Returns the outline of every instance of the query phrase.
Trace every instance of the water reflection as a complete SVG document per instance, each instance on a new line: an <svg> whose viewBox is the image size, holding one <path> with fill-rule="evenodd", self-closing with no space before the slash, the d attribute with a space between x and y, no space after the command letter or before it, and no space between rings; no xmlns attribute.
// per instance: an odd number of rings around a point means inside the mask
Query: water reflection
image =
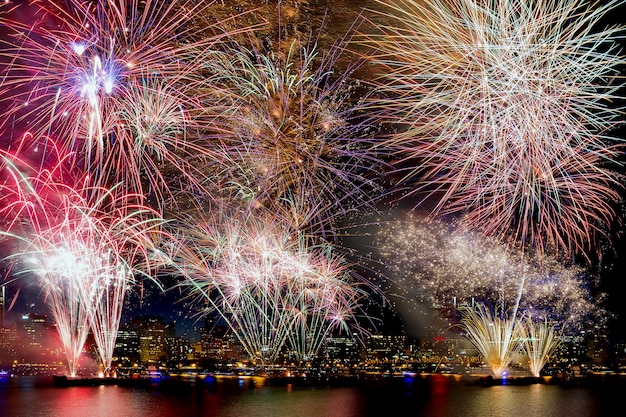
<svg viewBox="0 0 626 417"><path fill-rule="evenodd" d="M440 375L393 380L391 381L371 381L353 386L333 387L300 386L292 384L279 386L264 385L252 379L208 380L165 386L154 385L141 387L98 386L55 388L50 380L34 377L19 377L0 383L0 410L6 415L13 417L38 417L61 416L67 417L102 416L112 417L133 416L202 416L212 417L257 416L288 417L301 416L332 417L390 416L431 416L450 417L467 416L546 415L558 417L616 415L614 410L622 408L620 400L625 384L602 384L595 386L575 386L570 388L547 384L479 386L467 384L462 380Z"/></svg>

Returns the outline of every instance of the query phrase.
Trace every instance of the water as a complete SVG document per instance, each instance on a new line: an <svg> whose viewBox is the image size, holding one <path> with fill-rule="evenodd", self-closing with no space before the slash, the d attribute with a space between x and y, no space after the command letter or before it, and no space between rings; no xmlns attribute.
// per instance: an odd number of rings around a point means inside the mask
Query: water
<svg viewBox="0 0 626 417"><path fill-rule="evenodd" d="M214 416L219 417L241 416L300 417L420 416L439 417L506 416L587 417L619 415L625 384L603 383L592 385L577 385L569 387L539 383L527 385L482 387L478 384L463 382L452 377L436 376L401 381L364 383L350 386L320 387L287 385L271 386L252 380L230 380L209 384L205 382L179 384L167 387L155 384L147 387L97 386L55 388L50 377L18 377L0 382L0 415L14 417L99 417L145 416L154 417Z"/></svg>

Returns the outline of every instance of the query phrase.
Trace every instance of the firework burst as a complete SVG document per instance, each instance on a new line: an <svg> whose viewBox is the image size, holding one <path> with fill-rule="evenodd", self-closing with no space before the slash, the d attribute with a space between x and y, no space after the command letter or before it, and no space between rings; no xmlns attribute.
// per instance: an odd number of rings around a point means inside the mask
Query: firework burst
<svg viewBox="0 0 626 417"><path fill-rule="evenodd" d="M622 81L617 68L625 62L616 42L622 27L599 29L603 20L620 2L611 1L597 7L580 0L552 1L541 0L433 1L427 2L378 0L379 35L370 35L366 43L374 49L373 56L385 73L378 89L384 98L371 105L407 128L389 138L387 145L396 152L405 185L424 181L408 191L407 195L425 195L439 200L432 212L440 214L462 214L465 225L493 236L508 238L539 251L550 248L569 256L590 249L598 236L616 218L611 203L619 198L616 188L622 187L612 167L618 159L618 142L609 132L619 121L620 109L615 107Z"/></svg>
<svg viewBox="0 0 626 417"><path fill-rule="evenodd" d="M531 373L534 377L539 377L541 371L550 357L558 347L561 341L553 326L545 320L534 320L530 317L524 317L520 325L520 330L522 345L522 350L528 358L528 366Z"/></svg>
<svg viewBox="0 0 626 417"><path fill-rule="evenodd" d="M162 222L154 211L142 205L139 196L119 193L117 189L107 189L89 185L89 176L76 183L64 166L68 159L61 157L50 168L32 167L14 154L4 153L2 169L6 179L0 190L3 207L1 213L7 227L0 232L2 237L15 240L18 250L8 257L15 265L16 274L26 276L35 275L53 315L67 355L70 376L76 375L83 346L89 330L93 333L105 374L111 371L112 357L125 295L138 275L149 277L151 266L160 260L157 247ZM50 157L55 151L54 144L40 151ZM33 148L25 147L26 154L32 154Z"/></svg>
<svg viewBox="0 0 626 417"><path fill-rule="evenodd" d="M490 367L495 377L501 377L512 361L515 354L519 352L521 346L520 342L518 326L516 326L516 321L500 311L490 311L485 305L480 304L473 308L462 308L462 314L461 325L468 339L476 348Z"/></svg>
<svg viewBox="0 0 626 417"><path fill-rule="evenodd" d="M371 150L371 140L364 136L370 128L359 118L357 84L348 81L358 64L350 65L340 72L335 72L342 46L334 46L329 53L320 55L314 42L306 44L294 39L287 51L263 51L237 46L226 52L217 53L207 59L207 68L212 75L206 84L223 86L224 95L212 98L227 108L223 115L224 124L232 131L220 136L226 158L231 162L219 176L226 178L247 196L252 206L279 209L287 201L290 205L289 210L297 210L296 217L307 220L301 223L307 230L325 233L333 228L332 216L341 216L371 205L373 192L377 189L374 181L376 169L380 162Z"/></svg>
<svg viewBox="0 0 626 417"><path fill-rule="evenodd" d="M406 220L385 224L377 238L382 262L388 266L388 275L392 277L397 288L407 291L407 295L445 312L474 301L512 311L513 319L528 314L535 318L541 317L557 324L561 330L574 329L593 323L600 323L606 317L599 305L601 297L591 296L592 277L583 268L575 266L564 266L555 258L547 255L533 256L505 245L493 238L487 238L476 232L464 232L446 223L408 216Z"/></svg>
<svg viewBox="0 0 626 417"><path fill-rule="evenodd" d="M465 336L476 348L490 367L494 376L502 377L516 355L523 354L528 358L528 369L534 377L539 377L542 369L549 358L560 344L560 340L554 326L550 324L545 320L538 320L528 315L517 317L509 311L503 311L497 307L493 311L484 305L480 303L472 307L464 306L460 309L462 318L459 325Z"/></svg>
<svg viewBox="0 0 626 417"><path fill-rule="evenodd" d="M185 279L183 285L188 287L191 297L196 297L204 306L203 313L214 312L226 322L242 344L250 358L265 363L273 363L286 346L298 360L310 360L317 352L326 336L334 329L358 328L355 315L360 311L360 304L366 295L364 282L356 279L346 263L328 246L309 246L301 235L287 231L271 218L239 217L232 214L224 218L214 219L205 217L192 219L194 226L184 240L185 244L177 248L171 257L177 260L177 270Z"/></svg>
<svg viewBox="0 0 626 417"><path fill-rule="evenodd" d="M38 141L45 136L55 137L65 153L73 153L73 162L91 172L94 183L105 186L122 182L127 192L153 196L153 205L169 201L167 169L196 189L203 183L199 170L194 169L194 160L200 165L213 158L209 148L199 138L199 131L211 131L211 118L202 107L197 93L203 53L220 43L228 34L220 31L217 23L208 28L195 25L211 6L211 2L114 0L101 2L70 1L66 2L40 1L28 7L21 5L0 15L0 21L9 33L2 40L2 102L8 109L5 120L13 130L29 131ZM37 17L35 22L18 14L20 10Z"/></svg>

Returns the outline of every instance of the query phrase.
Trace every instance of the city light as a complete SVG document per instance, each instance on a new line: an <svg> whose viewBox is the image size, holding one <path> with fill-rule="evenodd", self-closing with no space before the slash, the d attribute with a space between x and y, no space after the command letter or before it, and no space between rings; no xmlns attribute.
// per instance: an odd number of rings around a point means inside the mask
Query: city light
<svg viewBox="0 0 626 417"><path fill-rule="evenodd" d="M201 360L220 358L242 382L260 371L291 378L357 369L364 374L410 375L472 369L482 360L495 378L513 379L515 366L535 377L578 336L603 335L610 316L600 280L611 265L603 263L621 229L623 139L615 129L623 124L622 27L603 24L622 2L589 3L583 0L377 0L366 5L354 23L340 22L346 33L324 32L330 8L313 20L303 16L321 7L315 2L106 0L93 2L40 0L32 2L4 2L0 7L0 252L9 300L2 292L2 310L23 314L23 289L37 287L63 347L47 349L49 363L12 364L24 374L64 366L72 379L81 373L86 360L95 363L103 377L136 375L167 379L167 365L200 377ZM174 293L179 314L166 323L145 316L125 325L121 317L147 306L163 312ZM178 322L213 323L194 347L172 334ZM429 337L430 348L409 340L407 331L413 319ZM423 321L427 309L446 327L437 334ZM402 342L384 332L401 320ZM17 332L6 331L0 340L14 347ZM45 338L37 328L32 339Z"/></svg>

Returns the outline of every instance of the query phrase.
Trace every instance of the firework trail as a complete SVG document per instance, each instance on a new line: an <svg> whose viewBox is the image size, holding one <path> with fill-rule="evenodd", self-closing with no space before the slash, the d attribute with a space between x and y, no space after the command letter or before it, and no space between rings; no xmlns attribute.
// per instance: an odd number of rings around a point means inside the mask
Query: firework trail
<svg viewBox="0 0 626 417"><path fill-rule="evenodd" d="M372 103L373 110L404 126L402 131L389 137L386 144L397 154L397 170L406 188L404 195L438 199L433 214L462 214L464 224L488 235L511 239L536 251L556 250L568 257L592 248L598 236L616 218L612 203L619 199L620 182L615 169L621 149L620 141L611 135L611 129L620 124L619 91L624 82L618 71L624 60L617 42L623 27L601 28L604 18L616 9L621 2L610 1L602 5L579 0L552 1L542 0L431 1L427 2L377 0L381 8L372 11L378 22L379 34L368 35L364 42L373 49L372 57L382 70L377 102Z"/></svg>
<svg viewBox="0 0 626 417"><path fill-rule="evenodd" d="M25 276L33 274L37 277L46 301L51 310L67 355L70 376L76 375L83 346L89 330L93 333L106 376L111 370L111 362L125 295L137 276L150 277L151 267L157 267L161 259L157 246L160 239L162 222L154 211L142 205L139 196L119 193L117 189L107 189L89 185L89 176L76 181L64 167L69 157L61 157L49 167L29 166L19 155L2 152L3 183L0 192L3 204L1 213L7 227L0 231L2 237L16 242L17 251L7 257L15 263L16 274ZM50 142L46 149L39 150L50 157L59 150ZM24 154L33 155L35 147L23 147Z"/></svg>
<svg viewBox="0 0 626 417"><path fill-rule="evenodd" d="M527 314L537 318L543 318L555 323L563 330L574 329L602 321L606 314L599 306L601 299L590 293L591 277L583 268L575 266L563 266L557 259L546 254L532 256L502 243L493 238L487 238L476 232L469 232L446 223L408 215L406 219L382 224L381 231L375 238L380 249L381 260L388 268L388 275L394 279L395 285L409 296L443 311L477 301L486 305L515 310L514 318Z"/></svg>
<svg viewBox="0 0 626 417"><path fill-rule="evenodd" d="M500 378L511 362L515 354L519 352L521 346L520 342L518 326L516 326L516 320L511 318L499 311L491 311L481 303L474 308L465 307L461 309L462 314L461 325L468 339L473 344L483 357L485 361L491 368L493 375Z"/></svg>
<svg viewBox="0 0 626 417"><path fill-rule="evenodd" d="M206 66L211 76L206 83L211 90L213 85L222 86L221 95L212 97L225 111L222 116L224 124L232 129L219 136L224 154L229 163L217 176L230 179L230 184L246 196L252 206L285 210L279 207L287 202L304 228L309 232L314 231L323 235L332 234L333 216L343 216L365 207L371 207L373 196L379 190L374 181L381 163L371 146L372 141L367 135L373 133L373 128L360 119L357 85L348 79L360 64L349 64L345 70L337 71L342 49L341 45L334 45L327 54L320 54L313 40L306 44L295 38L286 51L258 50L235 45L230 50L215 53L207 59Z"/></svg>
<svg viewBox="0 0 626 417"><path fill-rule="evenodd" d="M12 130L26 130L38 140L46 136L54 137L66 153L72 153L75 163L90 172L97 185L108 186L122 182L127 193L152 194L153 205L173 200L168 195L171 177L184 179L187 187L200 188L204 181L199 168L214 156L198 132L211 136L213 110L202 108L197 86L201 79L201 66L204 52L219 45L229 34L219 30L219 22L208 27L198 25L213 3L181 0L171 2L122 0L87 2L73 0L66 2L40 1L29 7L21 5L0 14L0 20L8 34L2 38L1 60L3 77L0 81L3 93L0 101L8 109L5 120ZM35 16L35 21L19 15L20 11Z"/></svg>
<svg viewBox="0 0 626 417"><path fill-rule="evenodd" d="M522 350L528 358L528 366L531 373L534 377L539 377L541 371L548 360L560 344L561 340L558 335L553 326L545 320L534 320L530 317L524 317L519 326L522 344Z"/></svg>
<svg viewBox="0 0 626 417"><path fill-rule="evenodd" d="M205 215L189 219L194 226L186 237L177 241L186 242L174 249L171 258L176 260L177 270L185 279L182 285L188 287L189 297L196 297L204 306L204 313L215 312L225 321L244 347L250 358L264 364L274 362L285 346L300 360L310 360L317 352L326 336L335 329L359 329L355 316L360 310L362 300L367 296L365 283L357 279L343 260L328 246L309 246L301 235L287 231L273 217L238 216L233 212L215 219Z"/></svg>
<svg viewBox="0 0 626 417"><path fill-rule="evenodd" d="M560 343L555 327L546 320L538 320L528 315L516 317L498 308L493 310L480 303L472 307L464 306L460 309L462 317L459 325L465 336L476 348L490 367L495 376L500 377L517 354L522 353L528 358L528 368L533 376L539 377L542 369Z"/></svg>
<svg viewBox="0 0 626 417"><path fill-rule="evenodd" d="M288 346L298 360L309 361L316 357L322 344L334 329L348 333L362 331L357 323L355 315L360 310L362 301L369 295L364 291L364 282L360 284L353 278L354 274L345 260L334 253L333 248L329 246L320 248L306 247L300 243L298 256L287 264L287 270L292 270L292 281L284 304L293 308L294 320L292 329L288 334Z"/></svg>

